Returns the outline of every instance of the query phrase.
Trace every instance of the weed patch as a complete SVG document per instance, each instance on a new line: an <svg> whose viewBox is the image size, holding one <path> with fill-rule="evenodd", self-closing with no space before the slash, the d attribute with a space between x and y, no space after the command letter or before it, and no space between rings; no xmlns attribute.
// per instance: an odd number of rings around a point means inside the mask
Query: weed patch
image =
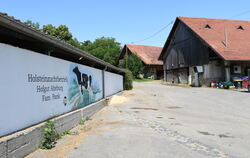
<svg viewBox="0 0 250 158"><path fill-rule="evenodd" d="M40 146L41 149L50 149L54 147L56 143L56 139L57 140L61 137L59 133L57 132L55 128L54 121L48 120L50 121L46 121L45 128L42 130L43 136Z"/></svg>

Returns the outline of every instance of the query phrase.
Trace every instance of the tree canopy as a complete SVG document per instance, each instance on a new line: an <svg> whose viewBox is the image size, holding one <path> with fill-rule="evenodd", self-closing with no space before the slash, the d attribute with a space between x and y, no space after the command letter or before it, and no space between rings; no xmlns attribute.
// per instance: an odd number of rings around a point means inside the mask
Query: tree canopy
<svg viewBox="0 0 250 158"><path fill-rule="evenodd" d="M139 73L140 74L142 73L144 68L143 64L141 60L136 54L132 53L130 54L132 55L128 55L127 58L126 60L126 57L126 56L122 59L119 61L119 67L124 68L126 68L126 61L127 60L128 69L131 71L134 77L139 77Z"/></svg>
<svg viewBox="0 0 250 158"><path fill-rule="evenodd" d="M65 25L61 25L57 27L56 27L51 24L47 24L49 25L44 25L42 29L40 30L47 33L51 35L56 37L61 40L68 41L72 40L72 33L69 32L69 28Z"/></svg>
<svg viewBox="0 0 250 158"><path fill-rule="evenodd" d="M97 38L94 42L88 41L86 41L82 44L81 49L103 60L110 63L111 64L115 64L115 62L121 50L120 43L115 40L117 39L113 38L105 37L100 37L102 38Z"/></svg>
<svg viewBox="0 0 250 158"><path fill-rule="evenodd" d="M40 24L37 22L33 22L30 20L25 21L24 23L29 25L37 29L40 29Z"/></svg>
<svg viewBox="0 0 250 158"><path fill-rule="evenodd" d="M59 25L58 27L54 26L51 24L43 25L42 29L41 27L40 29L40 24L36 22L31 22L33 21L29 20L25 22L23 22L30 25L46 33L66 42L74 46L103 60L110 63L111 64L115 64L115 62L121 50L121 47L119 42L117 42L115 38L109 37L102 37L98 38L94 41L93 42L89 40L82 42L80 42L77 38L73 38L73 36L69 29L66 25Z"/></svg>

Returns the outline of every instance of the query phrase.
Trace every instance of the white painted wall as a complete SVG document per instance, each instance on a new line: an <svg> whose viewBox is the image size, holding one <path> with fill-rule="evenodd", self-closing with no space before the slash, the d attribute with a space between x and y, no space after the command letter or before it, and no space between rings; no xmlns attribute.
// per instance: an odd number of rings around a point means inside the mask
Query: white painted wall
<svg viewBox="0 0 250 158"><path fill-rule="evenodd" d="M105 78L104 82L105 88L105 97L110 96L114 94L123 90L123 77L122 75L114 74L116 73L106 72L105 70L104 74Z"/></svg>
<svg viewBox="0 0 250 158"><path fill-rule="evenodd" d="M0 43L0 90L1 101L0 104L1 109L0 112L0 136L2 136L43 121L54 116L62 114L87 105L103 98L103 85L102 70L74 63L27 50ZM106 72L105 71L106 83L105 89L108 90L106 94L110 95L122 90L122 76ZM83 87L81 92L81 87L78 82L77 77L73 70L77 66L81 74L86 74L88 78L92 78L92 84L88 83L87 90ZM52 77L56 76L63 79L64 82L29 82L29 75L45 77ZM48 90L43 92L39 91L39 87L49 87ZM60 88L52 90L52 86ZM63 98L67 96L67 100Z"/></svg>
<svg viewBox="0 0 250 158"><path fill-rule="evenodd" d="M214 80L223 79L224 77L225 72L224 67L225 66L217 61L210 61L209 64L205 65L204 64L204 69L203 78L206 80Z"/></svg>

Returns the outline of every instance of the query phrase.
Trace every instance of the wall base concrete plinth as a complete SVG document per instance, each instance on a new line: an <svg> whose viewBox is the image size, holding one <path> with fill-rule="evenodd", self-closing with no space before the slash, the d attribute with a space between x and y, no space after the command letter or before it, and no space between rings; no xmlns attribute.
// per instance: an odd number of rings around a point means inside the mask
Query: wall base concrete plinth
<svg viewBox="0 0 250 158"><path fill-rule="evenodd" d="M45 122L39 124L26 129L7 136L0 138L0 158L21 158L27 155L32 152L38 148L42 138L42 130L45 126ZM108 99L103 99L86 107L73 111L57 117L53 119L55 123L56 130L60 133L64 132L64 131L72 129L74 127L79 124L80 120L86 120L87 117L90 117L101 109L108 104Z"/></svg>

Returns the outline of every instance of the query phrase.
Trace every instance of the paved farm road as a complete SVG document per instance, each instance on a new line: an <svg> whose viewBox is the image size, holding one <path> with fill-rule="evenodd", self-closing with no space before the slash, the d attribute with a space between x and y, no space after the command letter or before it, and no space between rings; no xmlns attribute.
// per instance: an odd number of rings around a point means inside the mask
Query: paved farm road
<svg viewBox="0 0 250 158"><path fill-rule="evenodd" d="M79 132L75 135L69 135L64 137L55 148L49 151L45 151L39 150L28 156L35 158L52 157L87 158L214 158L231 157L246 158L250 157L250 93L216 89L204 88L186 88L162 85L161 82L157 82L134 83L134 90L125 92L122 94L113 98L110 106L106 107L95 115L84 127L77 127L75 130Z"/></svg>

